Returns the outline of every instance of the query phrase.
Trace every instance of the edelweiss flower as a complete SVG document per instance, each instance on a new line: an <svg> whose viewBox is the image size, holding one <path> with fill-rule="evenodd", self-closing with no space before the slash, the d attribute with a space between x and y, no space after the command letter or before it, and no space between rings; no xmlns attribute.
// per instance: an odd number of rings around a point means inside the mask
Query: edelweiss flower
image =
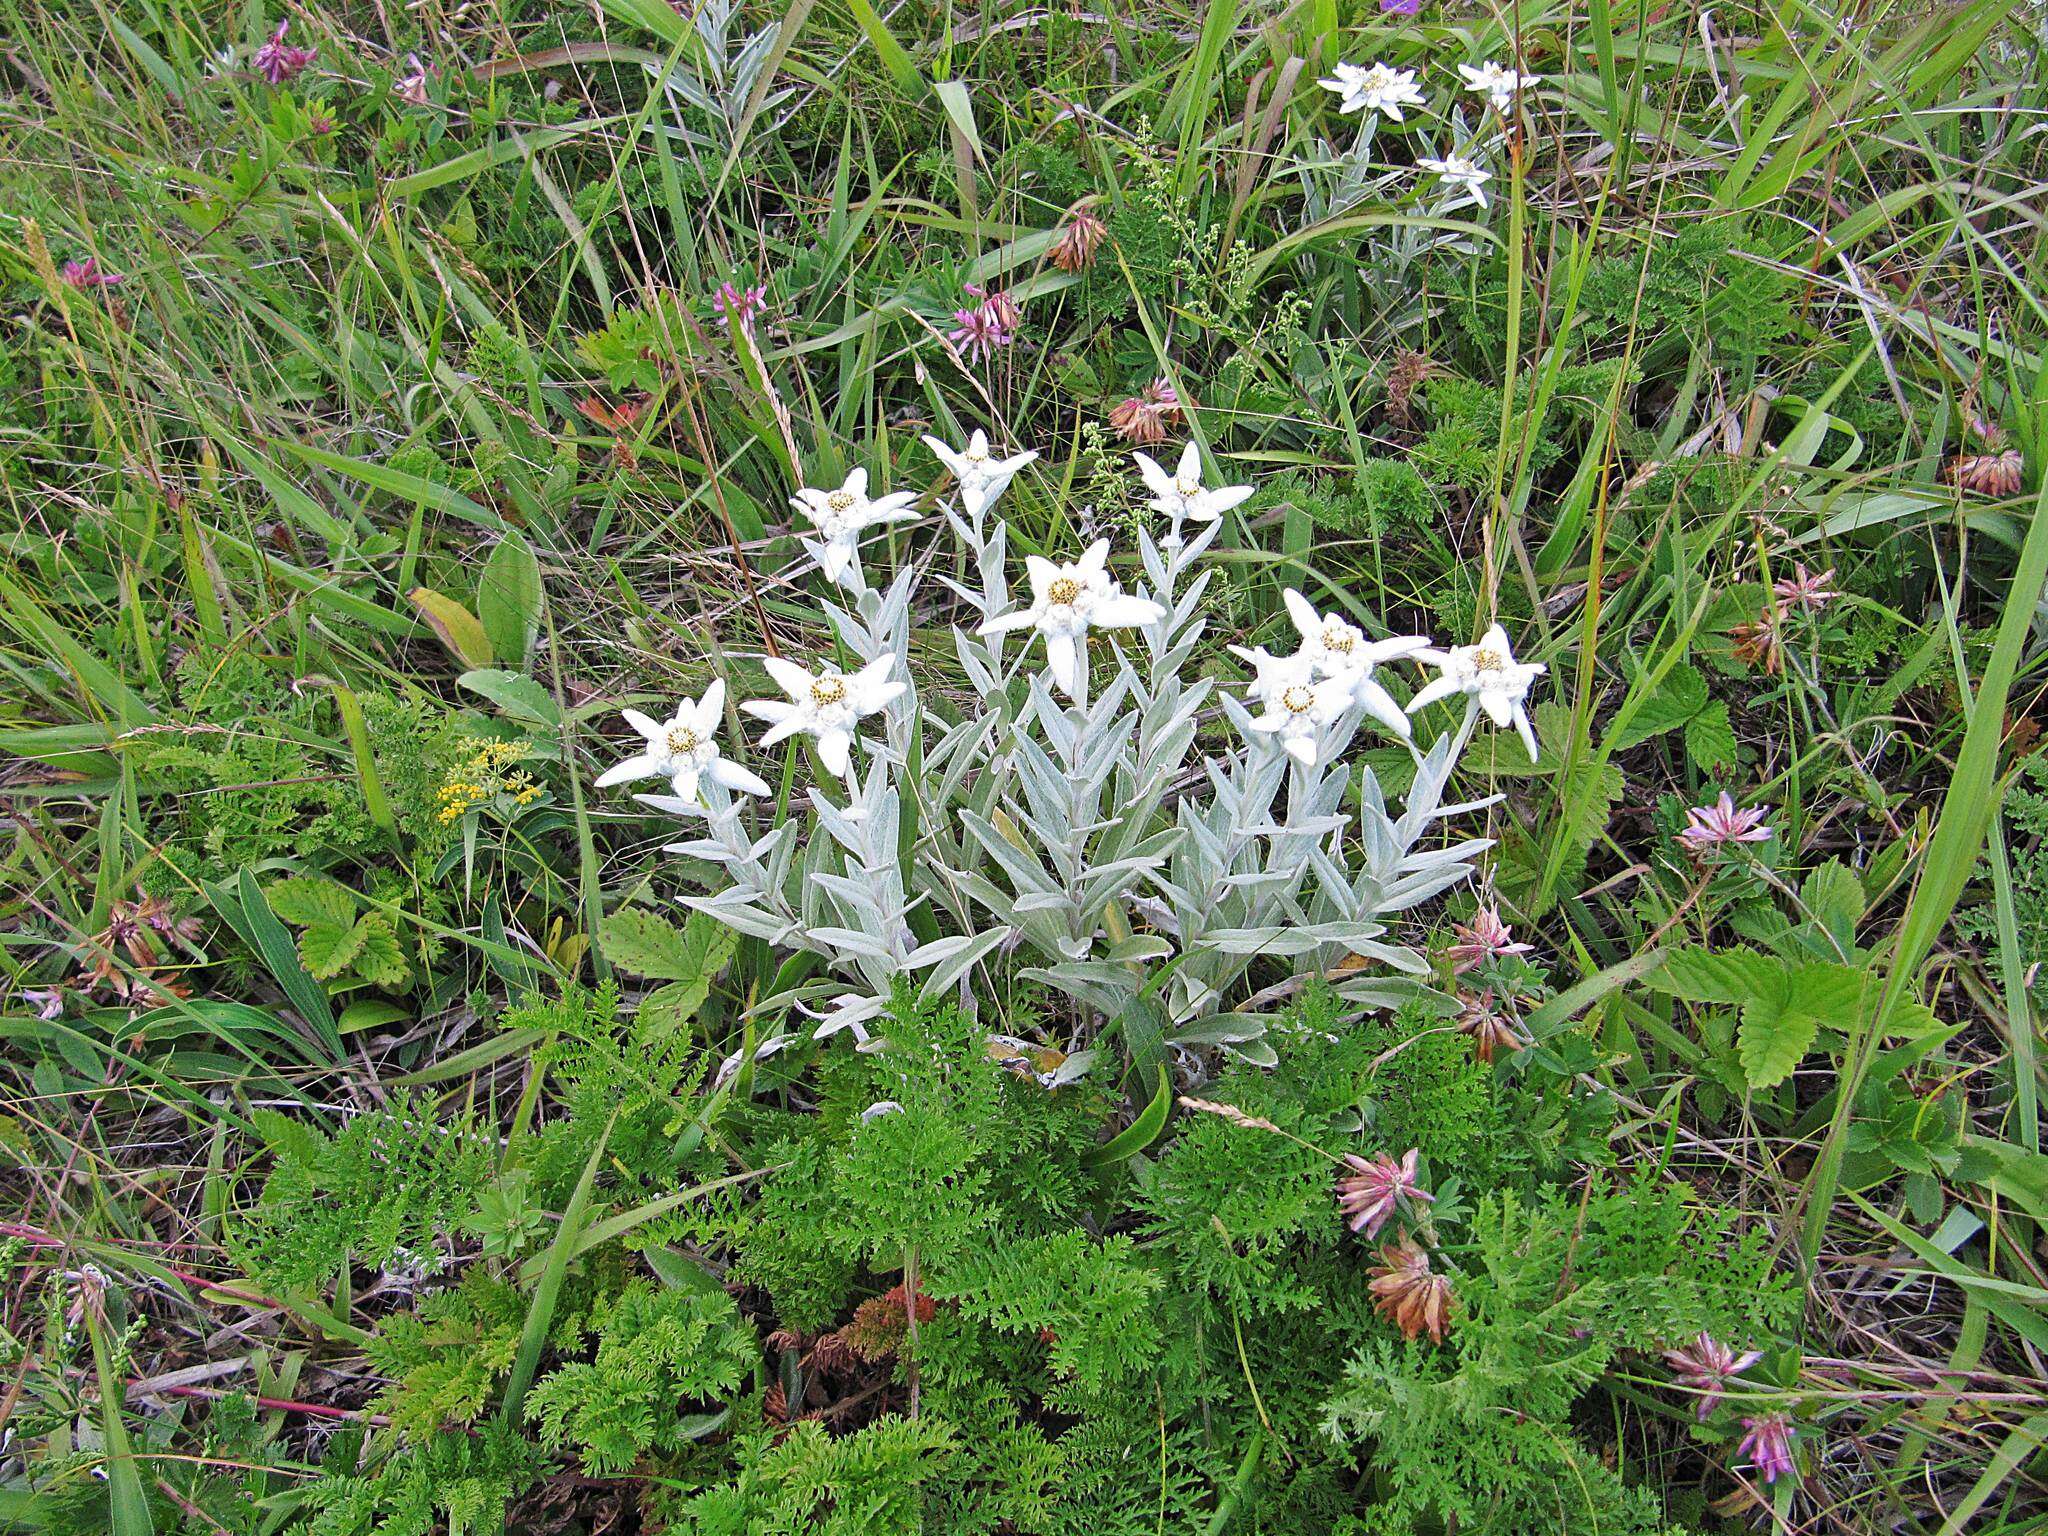
<svg viewBox="0 0 2048 1536"><path fill-rule="evenodd" d="M1148 489L1154 494L1148 505L1168 518L1176 532L1184 519L1211 524L1254 493L1250 485L1227 486L1212 490L1203 487L1199 448L1192 441L1186 445L1171 476L1149 455L1136 451L1132 456Z"/></svg>
<svg viewBox="0 0 2048 1536"><path fill-rule="evenodd" d="M1232 652L1253 666L1256 674L1246 693L1266 707L1248 723L1255 730L1276 735L1286 753L1306 766L1313 766L1319 757L1323 728L1343 714L1353 699L1352 679L1344 675L1317 680L1312 665L1301 656L1275 657L1262 648L1250 649L1232 646Z"/></svg>
<svg viewBox="0 0 2048 1536"><path fill-rule="evenodd" d="M1492 625L1477 644L1440 651L1429 649L1415 651L1416 657L1442 669L1440 675L1417 693L1407 707L1411 714L1434 702L1461 693L1468 697L1468 712L1482 708L1496 727L1515 726L1534 761L1538 755L1538 744L1525 704L1534 680L1548 669L1542 664L1516 663L1503 628L1498 623Z"/></svg>
<svg viewBox="0 0 2048 1536"><path fill-rule="evenodd" d="M1085 672L1085 636L1091 628L1136 627L1158 622L1165 610L1151 600L1123 594L1118 583L1107 575L1108 539L1097 540L1076 562L1057 565L1038 556L1027 556L1026 565L1033 598L1029 607L988 621L978 631L985 636L1034 627L1044 639L1048 667L1057 686L1071 698Z"/></svg>
<svg viewBox="0 0 2048 1536"><path fill-rule="evenodd" d="M1488 199L1484 187L1492 175L1473 161L1455 154L1450 154L1441 159L1421 157L1416 160L1417 168L1436 175L1444 183L1462 187L1482 207L1488 206Z"/></svg>
<svg viewBox="0 0 2048 1536"><path fill-rule="evenodd" d="M1332 76L1317 83L1338 94L1340 114L1362 111L1383 115L1396 122L1404 121L1404 108L1423 106L1426 96L1416 84L1416 70L1396 70L1382 61L1366 67L1341 62L1334 67Z"/></svg>
<svg viewBox="0 0 2048 1536"><path fill-rule="evenodd" d="M1663 1351L1663 1357L1674 1373L1674 1383L1700 1393L1696 1414L1699 1420L1705 1420L1733 1379L1761 1359L1760 1351L1748 1351L1739 1355L1702 1330L1689 1345Z"/></svg>
<svg viewBox="0 0 2048 1536"><path fill-rule="evenodd" d="M880 710L906 690L906 682L889 679L898 659L887 653L850 676L828 666L816 675L782 658L764 658L764 666L792 701L756 700L742 702L741 709L772 724L759 743L768 747L801 732L814 736L825 767L836 777L848 776L857 720Z"/></svg>
<svg viewBox="0 0 2048 1536"><path fill-rule="evenodd" d="M1457 66L1466 83L1467 90L1473 94L1485 96L1496 111L1504 115L1512 108L1516 93L1538 84L1537 77L1521 75L1516 69L1489 60L1476 68L1462 63Z"/></svg>
<svg viewBox="0 0 2048 1536"><path fill-rule="evenodd" d="M916 514L909 510L916 497L914 492L896 492L871 501L867 495L868 473L856 467L838 490L801 489L790 504L816 524L820 538L805 545L818 561L827 579L836 582L856 559L860 535L871 526L914 518Z"/></svg>
<svg viewBox="0 0 2048 1536"><path fill-rule="evenodd" d="M977 516L995 503L1018 471L1039 457L1037 450L1028 451L1006 458L993 457L986 432L976 429L963 449L952 449L935 436L925 435L922 441L958 480L962 505L971 516Z"/></svg>
<svg viewBox="0 0 2048 1536"><path fill-rule="evenodd" d="M1373 677L1373 669L1382 662L1422 654L1429 649L1428 637L1416 635L1392 637L1383 641L1368 641L1361 630L1336 615L1322 616L1296 589L1283 592L1283 602L1303 641L1297 654L1324 676L1347 679L1353 702L1405 739L1412 735L1412 725L1402 708Z"/></svg>
<svg viewBox="0 0 2048 1536"><path fill-rule="evenodd" d="M1419 1149L1412 1148L1398 1160L1383 1151L1370 1160L1354 1154L1345 1154L1344 1163L1353 1171L1337 1181L1340 1210L1354 1232L1363 1230L1368 1239L1376 1238L1382 1226L1404 1202L1429 1203L1434 1195L1420 1187L1417 1176Z"/></svg>
<svg viewBox="0 0 2048 1536"><path fill-rule="evenodd" d="M725 684L715 679L698 702L683 700L670 720L658 722L636 709L623 710L623 718L647 742L642 751L600 774L595 782L598 788L658 776L669 780L676 796L685 802L697 799L700 778L706 777L728 789L754 795L769 795L770 787L755 774L722 757L715 735L722 721Z"/></svg>

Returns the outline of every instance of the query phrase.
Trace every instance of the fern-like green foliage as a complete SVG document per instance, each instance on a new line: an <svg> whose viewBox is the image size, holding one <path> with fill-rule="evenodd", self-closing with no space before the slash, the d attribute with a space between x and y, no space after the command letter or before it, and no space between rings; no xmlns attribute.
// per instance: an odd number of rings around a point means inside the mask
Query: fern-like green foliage
<svg viewBox="0 0 2048 1536"><path fill-rule="evenodd" d="M527 1414L538 1423L543 1443L552 1450L574 1449L587 1473L621 1473L648 1452L672 1452L722 1424L726 1415L713 1409L690 1413L688 1403L713 1403L728 1396L752 1374L760 1343L725 1293L659 1288L638 1280L604 1305L595 1319L597 1342L593 1359L563 1366L537 1384L527 1400Z"/></svg>
<svg viewBox="0 0 2048 1536"><path fill-rule="evenodd" d="M433 1252L437 1238L471 1213L494 1168L491 1142L467 1115L450 1117L426 1102L401 1096L388 1107L353 1117L332 1135L270 1109L251 1115L268 1144L274 1163L255 1204L230 1223L230 1240L239 1257L257 1274L288 1287L317 1290L350 1261L382 1268L404 1251L418 1256Z"/></svg>
<svg viewBox="0 0 2048 1536"><path fill-rule="evenodd" d="M401 1431L416 1439L450 1425L468 1425L483 1414L515 1358L527 1304L515 1287L479 1264L467 1269L456 1287L423 1297L416 1311L394 1313L365 1346L371 1363L389 1383L379 1398L379 1407Z"/></svg>
<svg viewBox="0 0 2048 1536"><path fill-rule="evenodd" d="M743 1273L772 1292L785 1321L814 1328L839 1310L860 1264L893 1270L911 1254L935 1282L1005 1227L1021 1236L1049 1233L1073 1221L1094 1181L1079 1164L1096 1128L1083 1089L1047 1090L998 1066L987 1053L984 1031L953 1009L920 1007L900 998L881 1053L849 1057L829 1069L823 1112L792 1122L793 1138L777 1143L767 1160L789 1165L742 1220L736 1233ZM897 1111L864 1115L875 1104L896 1104Z"/></svg>
<svg viewBox="0 0 2048 1536"><path fill-rule="evenodd" d="M1479 1203L1457 1290L1460 1312L1450 1345L1440 1349L1372 1339L1350 1360L1345 1387L1330 1400L1324 1428L1340 1443L1369 1445L1393 1492L1375 1528L1388 1532L1444 1528L1505 1534L1530 1529L1654 1533L1665 1527L1655 1498L1622 1482L1572 1429L1571 1411L1624 1349L1649 1350L1704 1329L1740 1339L1789 1322L1797 1304L1793 1291L1753 1243L1724 1247L1716 1223L1699 1221L1682 1192L1647 1180L1574 1198L1554 1189L1526 1202L1489 1193Z"/></svg>
<svg viewBox="0 0 2048 1536"><path fill-rule="evenodd" d="M306 1528L306 1536L459 1536L494 1536L504 1530L508 1505L541 1477L547 1464L537 1448L508 1428L490 1424L473 1433L447 1433L399 1450L369 1474L335 1470L308 1489L307 1502L316 1513ZM330 1467L355 1447L353 1439L345 1436L330 1459Z"/></svg>

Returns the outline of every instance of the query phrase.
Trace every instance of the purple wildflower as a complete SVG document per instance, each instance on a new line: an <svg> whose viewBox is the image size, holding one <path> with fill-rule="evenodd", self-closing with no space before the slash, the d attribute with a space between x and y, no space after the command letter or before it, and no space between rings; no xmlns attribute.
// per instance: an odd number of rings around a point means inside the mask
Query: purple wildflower
<svg viewBox="0 0 2048 1536"><path fill-rule="evenodd" d="M988 290L976 285L966 285L967 295L979 301L975 307L956 309L953 316L956 324L948 339L962 359L985 363L996 351L1013 343L1022 318L1020 307L1008 293L1002 290Z"/></svg>
<svg viewBox="0 0 2048 1536"><path fill-rule="evenodd" d="M1418 15L1421 9L1421 0L1380 0L1381 14L1411 17Z"/></svg>
<svg viewBox="0 0 2048 1536"><path fill-rule="evenodd" d="M89 256L82 260L68 260L60 272L61 279L67 286L83 291L95 288L116 286L125 281L125 275L101 269L96 256Z"/></svg>
<svg viewBox="0 0 2048 1536"><path fill-rule="evenodd" d="M1702 1330L1690 1344L1663 1352L1663 1357L1674 1373L1674 1384L1698 1392L1697 1418L1705 1420L1733 1379L1760 1359L1760 1352L1747 1351L1738 1355Z"/></svg>
<svg viewBox="0 0 2048 1536"><path fill-rule="evenodd" d="M1782 1412L1743 1418L1744 1434L1737 1446L1738 1454L1748 1458L1754 1470L1766 1485L1774 1484L1780 1477L1794 1474L1791 1436L1788 1421Z"/></svg>
<svg viewBox="0 0 2048 1536"><path fill-rule="evenodd" d="M1420 1187L1417 1177L1419 1150L1412 1148L1398 1160L1383 1152L1368 1160L1354 1154L1346 1154L1343 1161L1353 1172L1338 1179L1338 1198L1340 1209L1354 1232L1362 1229L1368 1238L1376 1238L1382 1226L1404 1202L1430 1202L1434 1196Z"/></svg>
<svg viewBox="0 0 2048 1536"><path fill-rule="evenodd" d="M406 73L396 80L393 87L394 93L401 99L413 105L424 106L428 104L427 86L429 76L435 71L415 54L408 53L405 62Z"/></svg>
<svg viewBox="0 0 2048 1536"><path fill-rule="evenodd" d="M287 44L285 40L290 23L288 18L279 22L272 37L258 48L252 60L255 67L273 87L294 78L313 62L317 50Z"/></svg>
<svg viewBox="0 0 2048 1536"><path fill-rule="evenodd" d="M1492 959L1531 952L1534 945L1515 941L1510 927L1500 919L1496 908L1480 908L1471 923L1454 926L1455 943L1446 948L1445 955L1453 961L1453 974L1462 974Z"/></svg>
<svg viewBox="0 0 2048 1536"><path fill-rule="evenodd" d="M1753 843L1769 840L1774 834L1772 829L1764 824L1765 808L1755 807L1738 810L1730 794L1724 789L1712 805L1692 807L1688 812L1688 826L1678 834L1678 839L1696 858L1716 847L1731 843Z"/></svg>
<svg viewBox="0 0 2048 1536"><path fill-rule="evenodd" d="M766 286L755 286L742 289L730 280L720 285L713 297L712 306L715 312L725 318L729 324L735 324L750 330L753 320L766 309Z"/></svg>
<svg viewBox="0 0 2048 1536"><path fill-rule="evenodd" d="M1774 593L1780 604L1816 613L1841 594L1834 587L1834 570L1811 572L1802 564L1797 564L1794 577L1782 578L1774 584Z"/></svg>

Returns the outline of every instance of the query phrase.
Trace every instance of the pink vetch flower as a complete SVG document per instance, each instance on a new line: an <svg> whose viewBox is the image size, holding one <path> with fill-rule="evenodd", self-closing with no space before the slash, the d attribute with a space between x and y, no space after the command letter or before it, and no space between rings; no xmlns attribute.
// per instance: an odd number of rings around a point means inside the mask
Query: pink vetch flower
<svg viewBox="0 0 2048 1536"><path fill-rule="evenodd" d="M393 91L401 99L412 105L423 106L428 104L427 86L429 77L434 71L432 67L421 60L417 54L409 53L405 61L405 73L394 82Z"/></svg>
<svg viewBox="0 0 2048 1536"><path fill-rule="evenodd" d="M1420 1187L1417 1176L1419 1149L1413 1147L1397 1161L1387 1153L1378 1153L1370 1160L1354 1154L1346 1154L1343 1161L1353 1172L1338 1179L1338 1203L1353 1232L1363 1230L1369 1239L1377 1237L1382 1226L1405 1202L1428 1203L1434 1196Z"/></svg>
<svg viewBox="0 0 2048 1536"><path fill-rule="evenodd" d="M1169 426L1183 416L1183 406L1173 386L1162 377L1148 384L1139 395L1128 397L1112 407L1109 413L1109 424L1127 441L1142 445L1156 445L1167 441Z"/></svg>
<svg viewBox="0 0 2048 1536"><path fill-rule="evenodd" d="M1443 952L1453 962L1453 974L1462 974L1491 959L1532 952L1534 945L1515 941L1510 927L1501 920L1496 909L1487 907L1478 909L1471 924L1461 924L1454 927L1455 942Z"/></svg>
<svg viewBox="0 0 2048 1536"><path fill-rule="evenodd" d="M730 280L720 285L712 300L712 308L730 324L750 329L755 318L766 311L766 286L758 285L742 289Z"/></svg>
<svg viewBox="0 0 2048 1536"><path fill-rule="evenodd" d="M111 272L100 267L97 256L89 256L82 260L68 260L60 271L61 280L68 286L81 291L118 285L125 281L125 275Z"/></svg>
<svg viewBox="0 0 2048 1536"><path fill-rule="evenodd" d="M272 37L258 48L251 59L255 67L273 87L294 78L313 62L317 50L288 44L284 41L291 23L288 18L279 22Z"/></svg>
<svg viewBox="0 0 2048 1536"><path fill-rule="evenodd" d="M1754 843L1769 840L1774 834L1771 828L1763 824L1766 810L1760 807L1737 809L1731 795L1724 789L1712 805L1689 808L1687 827L1678 834L1678 840L1697 858L1719 846L1732 843Z"/></svg>
<svg viewBox="0 0 2048 1536"><path fill-rule="evenodd" d="M986 362L998 349L1012 345L1022 321L1021 308L1006 291L968 284L963 291L978 302L975 307L955 309L953 317L957 325L947 338L964 361Z"/></svg>
<svg viewBox="0 0 2048 1536"><path fill-rule="evenodd" d="M1802 564L1797 564L1794 577L1782 578L1774 584L1774 593L1780 604L1817 614L1841 594L1834 587L1835 572L1831 569L1812 573Z"/></svg>
<svg viewBox="0 0 2048 1536"><path fill-rule="evenodd" d="M1760 1351L1747 1351L1738 1355L1702 1330L1690 1344L1663 1351L1663 1358L1674 1374L1674 1384L1700 1393L1695 1416L1703 1422L1720 1400L1732 1380L1760 1359Z"/></svg>
<svg viewBox="0 0 2048 1536"><path fill-rule="evenodd" d="M1780 1412L1743 1418L1744 1434L1737 1446L1738 1455L1746 1456L1757 1474L1767 1486L1795 1472L1790 1428L1786 1416Z"/></svg>

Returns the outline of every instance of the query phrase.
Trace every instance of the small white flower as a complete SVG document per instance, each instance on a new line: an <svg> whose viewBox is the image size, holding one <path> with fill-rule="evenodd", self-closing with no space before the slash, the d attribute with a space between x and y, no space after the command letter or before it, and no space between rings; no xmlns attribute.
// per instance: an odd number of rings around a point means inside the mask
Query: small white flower
<svg viewBox="0 0 2048 1536"><path fill-rule="evenodd" d="M829 580L836 582L855 561L860 537L870 526L916 518L910 506L916 499L914 492L898 492L871 500L867 495L868 471L856 467L839 490L800 489L790 504L816 524L818 539L804 541Z"/></svg>
<svg viewBox="0 0 2048 1536"><path fill-rule="evenodd" d="M1232 652L1255 667L1255 677L1246 694L1265 708L1249 721L1252 729L1277 735L1284 751L1305 765L1313 766L1319 754L1323 728L1342 714L1353 698L1351 680L1344 675L1317 680L1313 664L1304 656L1275 657L1261 648L1231 647Z"/></svg>
<svg viewBox="0 0 2048 1536"><path fill-rule="evenodd" d="M1425 96L1416 83L1416 70L1396 70L1383 62L1377 62L1367 68L1342 62L1335 66L1332 77L1320 80L1318 84L1340 95L1339 111L1342 115L1362 111L1383 115L1396 122L1404 121L1404 108L1424 106Z"/></svg>
<svg viewBox="0 0 2048 1536"><path fill-rule="evenodd" d="M1254 493L1250 485L1227 486L1211 490L1203 487L1199 448L1192 442L1186 445L1171 476L1160 464L1142 451L1131 454L1148 489L1154 494L1148 505L1168 518L1176 531L1184 519L1207 523L1218 522L1224 512L1238 505Z"/></svg>
<svg viewBox="0 0 2048 1536"><path fill-rule="evenodd" d="M1057 686L1071 698L1085 670L1085 638L1089 629L1143 626L1159 621L1165 611L1153 601L1122 593L1120 585L1107 575L1108 539L1100 539L1077 561L1059 565L1037 556L1026 556L1026 566L1032 594L1030 607L987 621L979 631L984 636L1033 627L1044 639L1048 667Z"/></svg>
<svg viewBox="0 0 2048 1536"><path fill-rule="evenodd" d="M961 504L970 516L978 516L992 506L1003 493L1016 473L1039 457L1038 451L1027 451L1004 459L993 456L985 431L975 430L964 448L953 449L934 436L927 435L921 440L955 477L959 485Z"/></svg>
<svg viewBox="0 0 2048 1536"><path fill-rule="evenodd" d="M772 724L759 743L768 747L801 732L815 737L821 759L833 776L844 777L849 773L855 726L860 718L879 711L907 689L905 681L889 679L898 658L887 653L852 675L827 667L816 674L780 658L764 658L764 665L776 682L789 694L791 702L760 700L745 701L740 708Z"/></svg>
<svg viewBox="0 0 2048 1536"><path fill-rule="evenodd" d="M900 1114L905 1111L899 1101L883 1100L872 1104L862 1111L860 1118L863 1123L894 1114Z"/></svg>
<svg viewBox="0 0 2048 1536"><path fill-rule="evenodd" d="M1440 668L1440 675L1421 689L1407 707L1413 713L1438 700L1462 693L1468 699L1468 713L1482 709L1497 728L1515 727L1528 750L1532 762L1538 758L1538 744L1527 710L1527 698L1534 681L1548 669L1542 664L1521 664L1514 659L1504 630L1496 622L1475 645L1417 651L1416 657Z"/></svg>
<svg viewBox="0 0 2048 1536"><path fill-rule="evenodd" d="M1457 66L1470 93L1486 97L1495 110L1504 115L1510 110L1517 92L1539 84L1537 77L1521 75L1515 68L1489 60L1476 68L1462 63Z"/></svg>
<svg viewBox="0 0 2048 1536"><path fill-rule="evenodd" d="M1419 169L1435 174L1443 182L1463 188L1482 207L1488 206L1488 198L1484 188L1492 175L1475 162L1455 154L1450 154L1441 159L1422 157L1415 161Z"/></svg>
<svg viewBox="0 0 2048 1536"><path fill-rule="evenodd" d="M594 781L599 788L656 776L668 779L677 797L687 802L697 799L700 778L707 778L728 789L754 795L769 795L769 786L755 774L722 757L715 735L722 721L725 684L715 679L699 701L682 700L671 719L658 722L636 709L623 710L624 719L647 743L639 753L605 771Z"/></svg>
<svg viewBox="0 0 2048 1536"><path fill-rule="evenodd" d="M1401 707L1373 677L1373 670L1383 662L1414 656L1430 648L1429 638L1421 635L1394 636L1382 641L1368 641L1359 629L1335 614L1320 615L1301 593L1291 589L1283 592L1283 601L1302 639L1297 655L1321 676L1344 679L1350 686L1351 701L1405 739L1412 734L1412 724Z"/></svg>

